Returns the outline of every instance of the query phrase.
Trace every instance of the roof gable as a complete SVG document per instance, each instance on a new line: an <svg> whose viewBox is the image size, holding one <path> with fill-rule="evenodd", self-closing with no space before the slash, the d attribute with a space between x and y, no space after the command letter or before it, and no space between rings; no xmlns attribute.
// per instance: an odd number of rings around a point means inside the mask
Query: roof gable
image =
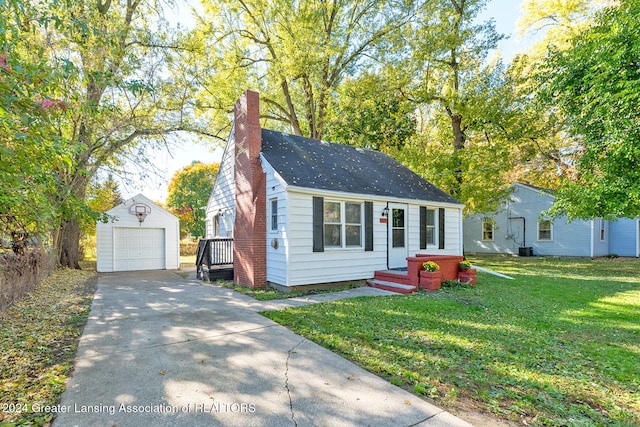
<svg viewBox="0 0 640 427"><path fill-rule="evenodd" d="M151 209L152 214L157 213L163 216L166 216L172 220L179 221L178 217L154 202L152 200L141 194L137 194L137 195L126 200L122 203L107 211L106 214L114 216L123 215L129 212L129 208L133 205L138 203L142 203L148 205Z"/></svg>
<svg viewBox="0 0 640 427"><path fill-rule="evenodd" d="M262 129L262 155L289 185L305 188L390 197L448 203L461 203L387 155L376 151L368 150L301 137L274 131Z"/></svg>

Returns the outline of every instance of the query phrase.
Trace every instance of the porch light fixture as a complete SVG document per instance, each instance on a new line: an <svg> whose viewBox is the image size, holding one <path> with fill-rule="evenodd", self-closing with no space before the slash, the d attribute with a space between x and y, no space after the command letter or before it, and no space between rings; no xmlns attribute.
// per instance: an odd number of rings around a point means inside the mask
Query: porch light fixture
<svg viewBox="0 0 640 427"><path fill-rule="evenodd" d="M387 218L389 213L389 207L387 206L382 210L382 214L381 214L383 218Z"/></svg>

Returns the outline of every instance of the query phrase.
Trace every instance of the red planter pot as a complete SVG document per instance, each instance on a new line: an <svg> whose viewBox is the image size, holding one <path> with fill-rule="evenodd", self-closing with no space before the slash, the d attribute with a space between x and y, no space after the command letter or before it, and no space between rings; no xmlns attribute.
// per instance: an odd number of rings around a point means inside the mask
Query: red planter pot
<svg viewBox="0 0 640 427"><path fill-rule="evenodd" d="M431 272L422 270L424 271L420 271L420 288L424 290L433 291L437 290L441 288L442 274L440 271Z"/></svg>
<svg viewBox="0 0 640 427"><path fill-rule="evenodd" d="M476 283L476 270L474 269L467 269L465 270L461 270L458 274L458 280L459 282L468 283L475 287Z"/></svg>

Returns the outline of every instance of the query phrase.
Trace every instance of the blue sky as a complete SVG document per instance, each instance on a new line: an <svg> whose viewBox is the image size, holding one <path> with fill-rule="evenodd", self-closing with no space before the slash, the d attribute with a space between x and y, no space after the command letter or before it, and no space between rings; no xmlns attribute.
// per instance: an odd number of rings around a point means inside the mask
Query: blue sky
<svg viewBox="0 0 640 427"><path fill-rule="evenodd" d="M132 197L139 193L142 193L153 200L162 202L166 202L168 183L175 172L190 164L196 159L204 163L219 162L221 158L223 149L219 147L213 151L208 147L185 140L180 149L170 153L165 151L153 153L153 163L165 173L159 177L147 177L145 181L133 186L119 185L124 199ZM497 31L509 37L502 41L499 47L502 56L506 61L510 61L514 54L525 50L528 46L527 40L517 40L516 31L516 22L520 15L520 7L522 0L490 0L485 11L479 18L483 21L490 18L494 18Z"/></svg>

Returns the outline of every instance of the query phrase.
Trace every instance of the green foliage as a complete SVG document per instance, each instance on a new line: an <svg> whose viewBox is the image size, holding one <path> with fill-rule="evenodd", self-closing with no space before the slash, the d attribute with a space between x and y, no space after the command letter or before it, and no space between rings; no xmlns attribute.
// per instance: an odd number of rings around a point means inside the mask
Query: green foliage
<svg viewBox="0 0 640 427"><path fill-rule="evenodd" d="M8 134L4 149L16 146L25 147L25 158L3 156L1 161L10 160L14 165L26 168L25 175L35 177L24 182L31 188L31 180L35 183L30 194L16 193L12 199L21 197L24 205L35 199L46 199L38 211L41 226L54 235L54 243L60 254L60 264L78 268L78 243L82 226L92 218L85 199L91 178L103 167L120 167L128 160L146 161L145 150L133 148L142 141L148 143L173 131L193 129L192 105L194 80L190 76L186 81L183 68L171 68L175 54L171 49L181 43L158 14L159 10L155 1L59 2L26 3L8 0L0 10L0 43L10 63L1 67L3 90L3 117L17 110L18 119ZM24 87L15 100L12 82L4 77L10 66L10 75L27 74L20 80ZM21 199L8 201L13 212L19 208ZM38 103L47 114L35 114L33 103ZM12 189L17 180L2 187ZM8 101L13 104L11 108L4 108ZM53 202L47 197L54 194Z"/></svg>
<svg viewBox="0 0 640 427"><path fill-rule="evenodd" d="M487 2L483 0L456 2L448 0L424 3L419 10L416 26L406 28L411 46L407 68L412 74L411 95L418 107L420 133L397 157L414 170L465 204L467 213L493 211L505 195L508 187L504 174L514 169L513 154L515 143L523 138L522 132L514 132L514 124L520 121L521 100L517 96L514 83L499 59L488 60L488 55L502 37L496 31L493 21L478 23L477 17Z"/></svg>
<svg viewBox="0 0 640 427"><path fill-rule="evenodd" d="M457 280L446 280L441 282L441 288L460 288L469 287L473 285L471 285L467 283L461 282Z"/></svg>
<svg viewBox="0 0 640 427"><path fill-rule="evenodd" d="M180 218L181 234L185 235L189 234L194 237L202 237L206 235L205 214L205 209L220 166L218 163L205 164L195 161L190 165L185 167L175 173L170 182L168 189L167 205L171 210L175 214Z"/></svg>
<svg viewBox="0 0 640 427"><path fill-rule="evenodd" d="M479 272L478 286L445 288L437 293L420 293L404 296L359 298L290 309L263 314L399 385L451 407L451 412L469 408L469 401L496 417L530 425L608 425L631 426L640 424L640 397L637 393L638 381L637 368L640 298L640 281L637 274L637 261L492 257L473 259L475 264L508 274L517 280L507 280Z"/></svg>
<svg viewBox="0 0 640 427"><path fill-rule="evenodd" d="M472 267L471 261L465 260L459 263L460 270L461 269L465 270L467 269L471 269Z"/></svg>
<svg viewBox="0 0 640 427"><path fill-rule="evenodd" d="M356 78L347 78L343 84L338 88L338 95L334 108L329 110L325 133L326 139L332 141L380 151L401 150L404 146L416 133L415 105L401 93L403 75L395 70L377 74L366 72Z"/></svg>
<svg viewBox="0 0 640 427"><path fill-rule="evenodd" d="M640 100L640 65L637 60L640 47L640 2L633 0L621 1L619 6L611 6L596 12L589 22L589 26L579 34L570 39L570 49L551 52L546 59L547 64L540 78L544 86L541 96L549 105L557 107L568 117L567 129L576 142L573 152L578 173L563 182L556 195L556 204L552 211L558 215L566 214L570 219L619 216L626 217L640 217L640 114L638 107Z"/></svg>
<svg viewBox="0 0 640 427"><path fill-rule="evenodd" d="M260 92L262 100L262 115L269 123L269 127L284 130L318 139L323 138L328 115L338 90L345 77L355 75L375 63L375 58L386 55L389 51L380 51L387 46L393 34L409 20L412 12L409 4L384 0L375 0L368 2L301 2L289 0L255 0L240 2L225 0L206 5L204 21L198 31L193 34L193 42L210 55L210 62L205 68L213 71L203 76L205 87L200 96L201 105L213 107L209 112L217 120L228 123L228 109L245 89L251 88ZM224 128L222 123L215 128Z"/></svg>
<svg viewBox="0 0 640 427"><path fill-rule="evenodd" d="M68 116L67 105L62 101L48 98L55 95L49 88L60 84L66 75L53 69L42 59L32 62L7 42L7 33L0 35L7 49L0 53L0 171L0 215L1 233L25 232L30 235L45 237L50 230L50 224L60 218L63 206L67 202L58 184L54 170L63 173L71 168L75 148L58 130L60 123Z"/></svg>
<svg viewBox="0 0 640 427"><path fill-rule="evenodd" d="M118 187L118 183L114 180L113 175L109 174L104 181L95 180L88 186L87 200L87 204L95 213L103 213L119 205L124 202L122 196Z"/></svg>

